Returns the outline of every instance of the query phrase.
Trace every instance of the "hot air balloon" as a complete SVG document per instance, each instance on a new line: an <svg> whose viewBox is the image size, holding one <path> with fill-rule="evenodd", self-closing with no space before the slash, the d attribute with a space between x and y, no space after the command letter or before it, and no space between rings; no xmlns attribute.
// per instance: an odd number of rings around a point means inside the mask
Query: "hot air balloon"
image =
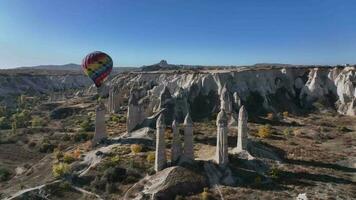
<svg viewBox="0 0 356 200"><path fill-rule="evenodd" d="M88 77L92 79L95 84L97 88L99 88L107 78L112 70L113 66L113 62L110 56L105 53L99 51L95 51L87 55L83 60L81 65L84 72Z"/></svg>

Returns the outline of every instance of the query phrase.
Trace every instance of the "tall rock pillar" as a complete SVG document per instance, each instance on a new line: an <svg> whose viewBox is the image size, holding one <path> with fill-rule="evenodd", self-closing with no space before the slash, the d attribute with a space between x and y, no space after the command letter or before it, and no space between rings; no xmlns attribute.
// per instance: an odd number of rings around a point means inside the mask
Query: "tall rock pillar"
<svg viewBox="0 0 356 200"><path fill-rule="evenodd" d="M174 120L172 124L173 139L172 143L171 152L171 159L172 163L176 163L181 155L182 148L181 145L181 141L177 124L176 120Z"/></svg>
<svg viewBox="0 0 356 200"><path fill-rule="evenodd" d="M188 113L185 118L184 123L184 157L189 159L194 160L194 156L193 139L193 122L191 118L189 113Z"/></svg>
<svg viewBox="0 0 356 200"><path fill-rule="evenodd" d="M237 146L237 150L240 151L245 150L247 149L248 131L247 124L248 116L246 110L244 106L242 106L239 111L238 125L238 129Z"/></svg>
<svg viewBox="0 0 356 200"><path fill-rule="evenodd" d="M227 123L228 119L225 110L222 109L219 113L217 117L216 126L217 124L217 141L215 158L216 162L221 166L225 166L228 162L228 130Z"/></svg>
<svg viewBox="0 0 356 200"><path fill-rule="evenodd" d="M101 100L96 108L95 125L95 131L93 139L93 144L95 144L99 142L103 139L107 137L106 127L105 120L105 111L106 111L104 103Z"/></svg>
<svg viewBox="0 0 356 200"><path fill-rule="evenodd" d="M164 116L163 114L160 114L159 118L157 119L156 126L156 144L155 159L155 163L154 167L155 171L159 171L165 168L166 166L166 158L165 135L165 128L166 128Z"/></svg>

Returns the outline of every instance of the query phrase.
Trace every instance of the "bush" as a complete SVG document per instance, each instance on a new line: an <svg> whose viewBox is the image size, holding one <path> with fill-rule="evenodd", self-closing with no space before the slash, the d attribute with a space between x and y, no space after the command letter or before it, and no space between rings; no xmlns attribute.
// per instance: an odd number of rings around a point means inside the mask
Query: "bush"
<svg viewBox="0 0 356 200"><path fill-rule="evenodd" d="M52 153L55 147L55 146L48 141L47 140L43 140L39 149L40 152L43 153Z"/></svg>
<svg viewBox="0 0 356 200"><path fill-rule="evenodd" d="M290 112L286 111L282 113L283 117L285 118L289 117L289 113Z"/></svg>
<svg viewBox="0 0 356 200"><path fill-rule="evenodd" d="M93 135L91 134L89 134L85 132L80 132L78 133L73 135L73 138L74 142L78 142L85 141L92 139Z"/></svg>
<svg viewBox="0 0 356 200"><path fill-rule="evenodd" d="M70 191L72 187L70 183L67 181L63 181L65 182L61 182L59 185L59 188L63 191Z"/></svg>
<svg viewBox="0 0 356 200"><path fill-rule="evenodd" d="M63 162L69 164L75 161L76 160L71 154L67 153L65 154L64 154L63 158Z"/></svg>
<svg viewBox="0 0 356 200"><path fill-rule="evenodd" d="M148 153L148 154L146 158L147 162L152 163L154 163L155 159L155 152L152 152Z"/></svg>
<svg viewBox="0 0 356 200"><path fill-rule="evenodd" d="M63 152L61 151L56 151L55 153L55 157L58 161L62 159L64 156Z"/></svg>
<svg viewBox="0 0 356 200"><path fill-rule="evenodd" d="M34 117L33 117L31 121L31 125L33 128L40 127L44 126L45 124L45 123L44 119L37 116L36 116Z"/></svg>
<svg viewBox="0 0 356 200"><path fill-rule="evenodd" d="M274 166L270 169L269 174L271 177L271 178L275 179L279 178L281 171L276 167Z"/></svg>
<svg viewBox="0 0 356 200"><path fill-rule="evenodd" d="M292 134L293 130L294 129L288 128L287 128L283 130L283 134L286 136L290 136Z"/></svg>
<svg viewBox="0 0 356 200"><path fill-rule="evenodd" d="M136 154L142 151L142 146L138 144L132 144L130 147L132 153Z"/></svg>
<svg viewBox="0 0 356 200"><path fill-rule="evenodd" d="M0 181L5 181L9 180L11 176L11 172L8 170L4 168L0 167Z"/></svg>
<svg viewBox="0 0 356 200"><path fill-rule="evenodd" d="M89 131L93 131L95 130L95 126L94 125L90 119L91 118L88 118L85 120L80 124L81 130L86 132Z"/></svg>
<svg viewBox="0 0 356 200"><path fill-rule="evenodd" d="M270 126L266 125L261 127L258 129L258 136L261 138L266 138L271 136L272 132Z"/></svg>
<svg viewBox="0 0 356 200"><path fill-rule="evenodd" d="M126 176L126 170L125 168L115 167L110 167L104 171L104 175L103 176L106 180L109 183L113 183L118 181L122 181Z"/></svg>
<svg viewBox="0 0 356 200"><path fill-rule="evenodd" d="M62 137L62 140L65 141L69 141L71 138L69 134L65 133Z"/></svg>
<svg viewBox="0 0 356 200"><path fill-rule="evenodd" d="M12 120L16 125L16 127L20 128L24 128L28 126L29 121L30 117L30 112L27 110L23 110L23 111L16 113L12 115Z"/></svg>
<svg viewBox="0 0 356 200"><path fill-rule="evenodd" d="M106 159L103 163L104 168L106 169L111 167L115 167L119 165L121 159L120 158L118 155L116 155L112 157L107 160Z"/></svg>
<svg viewBox="0 0 356 200"><path fill-rule="evenodd" d="M211 199L211 196L209 192L208 193L208 188L204 188L204 191L200 194L201 198L199 199L203 200L207 200Z"/></svg>
<svg viewBox="0 0 356 200"><path fill-rule="evenodd" d="M119 117L116 115L111 115L110 117L110 121L117 123L120 121L120 117Z"/></svg>
<svg viewBox="0 0 356 200"><path fill-rule="evenodd" d="M7 119L9 118L4 117L0 117L0 129L10 129L11 128L11 124L10 120Z"/></svg>
<svg viewBox="0 0 356 200"><path fill-rule="evenodd" d="M69 175L70 171L70 166L68 164L64 163L61 163L53 165L52 170L53 176L57 178L62 177Z"/></svg>

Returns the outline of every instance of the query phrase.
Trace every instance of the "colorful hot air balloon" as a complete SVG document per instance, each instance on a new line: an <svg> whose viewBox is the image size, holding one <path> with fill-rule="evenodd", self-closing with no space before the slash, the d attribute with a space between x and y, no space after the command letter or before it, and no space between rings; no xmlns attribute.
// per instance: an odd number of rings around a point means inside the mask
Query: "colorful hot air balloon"
<svg viewBox="0 0 356 200"><path fill-rule="evenodd" d="M106 79L112 70L113 66L113 62L110 56L105 53L99 51L95 51L87 55L83 60L81 65L83 70L86 75L92 79L96 86L96 87L100 87L102 84Z"/></svg>

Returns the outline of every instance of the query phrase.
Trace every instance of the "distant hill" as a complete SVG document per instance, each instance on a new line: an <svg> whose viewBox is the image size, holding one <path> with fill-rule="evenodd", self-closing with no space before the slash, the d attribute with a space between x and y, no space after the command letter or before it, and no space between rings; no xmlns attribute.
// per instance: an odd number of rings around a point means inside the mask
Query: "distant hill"
<svg viewBox="0 0 356 200"><path fill-rule="evenodd" d="M44 75L48 73L63 74L68 74L66 73L73 74L82 73L82 70L80 65L72 63L68 63L70 64L58 65L47 65L31 66L21 67L9 69L0 69L0 73L9 73L16 74L21 73L42 74ZM138 69L134 67L114 67L112 73L112 74L116 74L122 72L134 70Z"/></svg>

